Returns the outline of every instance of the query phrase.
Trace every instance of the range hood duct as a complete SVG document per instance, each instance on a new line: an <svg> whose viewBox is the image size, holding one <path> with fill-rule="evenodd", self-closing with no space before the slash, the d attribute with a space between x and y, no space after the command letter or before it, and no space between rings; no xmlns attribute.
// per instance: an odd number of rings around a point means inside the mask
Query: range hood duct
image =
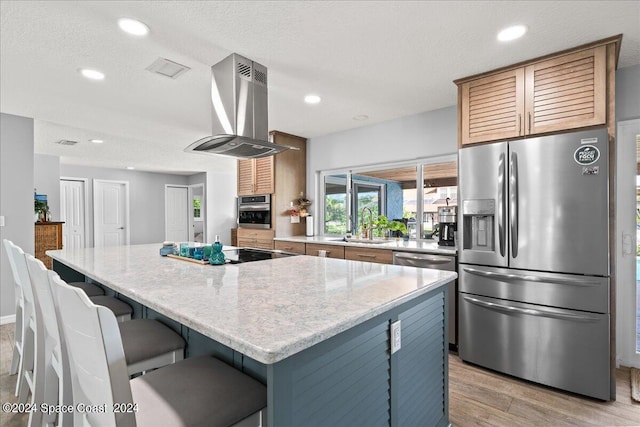
<svg viewBox="0 0 640 427"><path fill-rule="evenodd" d="M244 158L255 158L271 156L292 147L274 144L268 141L268 125L267 68L235 53L211 67L212 75L211 95L212 105L212 135L201 139L187 147L184 151Z"/></svg>

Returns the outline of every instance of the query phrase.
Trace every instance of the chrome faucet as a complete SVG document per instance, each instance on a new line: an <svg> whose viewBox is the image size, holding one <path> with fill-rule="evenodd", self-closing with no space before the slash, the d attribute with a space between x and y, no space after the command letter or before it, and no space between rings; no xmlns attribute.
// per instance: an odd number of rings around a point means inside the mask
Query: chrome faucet
<svg viewBox="0 0 640 427"><path fill-rule="evenodd" d="M373 214L372 210L368 207L364 207L361 212L362 223L363 229L363 235L366 229L367 233L367 237L363 236L365 238L367 238L371 240L373 239ZM368 210L370 215L369 218L369 224L368 228L365 229L364 215L366 209L367 210Z"/></svg>

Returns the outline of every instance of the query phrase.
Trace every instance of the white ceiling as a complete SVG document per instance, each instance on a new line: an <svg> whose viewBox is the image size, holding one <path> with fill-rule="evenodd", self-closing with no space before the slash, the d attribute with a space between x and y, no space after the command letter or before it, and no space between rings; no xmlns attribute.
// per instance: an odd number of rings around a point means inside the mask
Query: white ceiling
<svg viewBox="0 0 640 427"><path fill-rule="evenodd" d="M130 164L141 170L181 173L229 167L229 158L183 153L184 147L210 133L210 67L234 51L267 66L269 75L269 128L310 138L457 104L457 92L452 80L622 33L623 39L618 68L640 64L640 1L259 1L255 2L189 1L0 1L0 111L35 118L35 152L61 156L62 163L121 168ZM192 68L176 80L152 74L144 69L161 56ZM134 38L120 31L116 22L119 17L133 17L146 23L152 31L146 38ZM506 44L495 41L498 30L516 23L528 25L529 30L523 39ZM107 75L103 82L89 82L76 72L80 67L97 68ZM305 105L302 98L310 92L322 96L321 105ZM81 142L72 147L53 144L58 139L69 139ZM106 140L101 146L87 142L92 137ZM369 115L367 121L354 121L357 115Z"/></svg>

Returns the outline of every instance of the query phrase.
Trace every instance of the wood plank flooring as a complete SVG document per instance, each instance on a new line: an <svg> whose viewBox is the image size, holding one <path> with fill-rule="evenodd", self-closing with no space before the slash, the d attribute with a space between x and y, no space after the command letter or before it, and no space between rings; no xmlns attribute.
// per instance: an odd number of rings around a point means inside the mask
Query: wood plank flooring
<svg viewBox="0 0 640 427"><path fill-rule="evenodd" d="M560 391L497 373L464 363L456 355L450 354L449 361L450 423L454 426L620 426L640 426L640 403L632 402L630 390L630 373L628 368L616 369L616 402L606 402Z"/></svg>
<svg viewBox="0 0 640 427"><path fill-rule="evenodd" d="M628 369L623 368L616 370L617 384L617 402L604 402L562 392L499 374L461 362L457 355L451 354L449 358L450 422L454 427L475 426L554 426L640 426L640 403L634 403L630 397L630 377ZM14 324L0 325L0 403L16 402L14 391L16 376L9 376ZM8 414L0 411L0 427L22 427L27 425L28 417L24 414Z"/></svg>

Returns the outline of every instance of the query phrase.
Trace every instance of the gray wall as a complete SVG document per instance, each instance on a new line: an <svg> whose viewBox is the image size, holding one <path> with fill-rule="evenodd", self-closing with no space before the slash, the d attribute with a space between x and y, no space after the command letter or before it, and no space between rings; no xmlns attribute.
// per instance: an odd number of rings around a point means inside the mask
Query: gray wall
<svg viewBox="0 0 640 427"><path fill-rule="evenodd" d="M617 70L616 75L616 121L621 121L640 117L640 65L627 67Z"/></svg>
<svg viewBox="0 0 640 427"><path fill-rule="evenodd" d="M130 244L158 243L164 241L165 233L165 184L172 184L187 185L188 177L186 176L135 171L60 164L60 177L87 178L89 187L89 229L93 230L93 179L102 179L129 182L130 206ZM91 231L87 240L87 246L93 246L93 235Z"/></svg>
<svg viewBox="0 0 640 427"><path fill-rule="evenodd" d="M444 155L457 152L457 107L454 106L399 118L394 120L310 139L307 149L307 175L312 178L317 171L350 166L358 166L386 162L407 160L420 157Z"/></svg>
<svg viewBox="0 0 640 427"><path fill-rule="evenodd" d="M39 194L43 194L47 195L47 202L50 209L51 220L56 221L60 220L60 184L59 180L60 174L60 158L57 156L34 154L34 186Z"/></svg>
<svg viewBox="0 0 640 427"><path fill-rule="evenodd" d="M0 228L0 239L9 239L28 253L34 254L34 220L33 201L34 179L34 161L33 157L34 141L33 119L0 113L0 215L5 216L5 226ZM0 320L14 321L5 317L15 315L15 307L14 284L4 246L0 244Z"/></svg>
<svg viewBox="0 0 640 427"><path fill-rule="evenodd" d="M404 117L381 123L310 139L307 148L307 193L318 199L316 178L318 171L346 167L353 167L384 163L457 153L457 106L445 108Z"/></svg>
<svg viewBox="0 0 640 427"><path fill-rule="evenodd" d="M229 172L211 171L207 172L207 180L205 186L206 202L207 206L206 219L207 225L206 242L214 242L216 234L220 236L220 241L225 245L230 245L231 241L231 228L236 228L236 208L237 186L237 159L230 159Z"/></svg>

